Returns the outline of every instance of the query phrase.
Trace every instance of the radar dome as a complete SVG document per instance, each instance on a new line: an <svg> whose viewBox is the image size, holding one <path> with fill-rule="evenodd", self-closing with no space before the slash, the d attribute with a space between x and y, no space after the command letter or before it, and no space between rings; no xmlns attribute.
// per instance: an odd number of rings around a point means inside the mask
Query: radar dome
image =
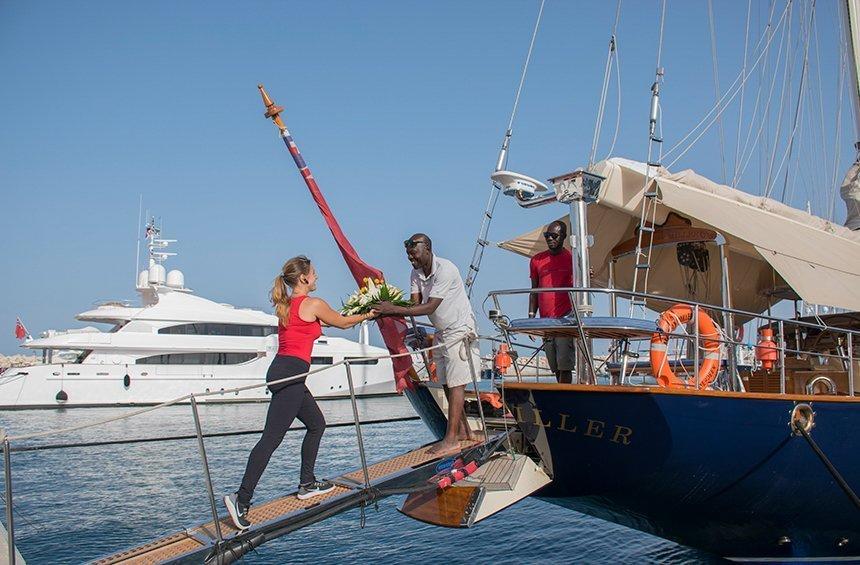
<svg viewBox="0 0 860 565"><path fill-rule="evenodd" d="M150 267L148 274L148 279L149 283L154 284L165 284L165 269L163 265L155 264Z"/></svg>
<svg viewBox="0 0 860 565"><path fill-rule="evenodd" d="M144 270L139 273L137 283L137 287L142 288L148 286L148 270Z"/></svg>
<svg viewBox="0 0 860 565"><path fill-rule="evenodd" d="M166 280L166 284L168 287L180 289L184 288L184 274L179 270L172 270L167 273Z"/></svg>

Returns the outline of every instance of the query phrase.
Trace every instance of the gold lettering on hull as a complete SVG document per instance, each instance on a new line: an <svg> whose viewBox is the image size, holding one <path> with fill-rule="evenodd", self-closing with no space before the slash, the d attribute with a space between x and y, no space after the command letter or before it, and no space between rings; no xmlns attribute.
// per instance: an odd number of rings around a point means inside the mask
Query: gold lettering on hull
<svg viewBox="0 0 860 565"><path fill-rule="evenodd" d="M566 426L568 419L571 416L567 414L560 414L560 420L558 428L561 431L565 431L574 433L577 431L577 427L574 424L570 429Z"/></svg>
<svg viewBox="0 0 860 565"><path fill-rule="evenodd" d="M599 439L603 437L603 429L605 425L605 422L597 420L587 419L588 424L584 435L586 436L598 438Z"/></svg>
<svg viewBox="0 0 860 565"><path fill-rule="evenodd" d="M624 445L629 445L631 440L630 441L630 437L634 431L630 428L625 426L615 425L615 432L611 440L612 442L616 443L620 443Z"/></svg>
<svg viewBox="0 0 860 565"><path fill-rule="evenodd" d="M539 409L533 409L534 417L534 424L542 427L547 428L552 427L552 423L551 420L544 423L542 420L541 415Z"/></svg>
<svg viewBox="0 0 860 565"><path fill-rule="evenodd" d="M630 427L601 420L589 418L579 418L575 415L560 413L545 420L540 410L535 408L527 408L532 412L529 416L522 406L514 406L513 411L516 419L519 423L529 426L538 426L548 429L554 429L562 432L579 433L584 437L607 440L618 445L626 446L631 444L634 430Z"/></svg>

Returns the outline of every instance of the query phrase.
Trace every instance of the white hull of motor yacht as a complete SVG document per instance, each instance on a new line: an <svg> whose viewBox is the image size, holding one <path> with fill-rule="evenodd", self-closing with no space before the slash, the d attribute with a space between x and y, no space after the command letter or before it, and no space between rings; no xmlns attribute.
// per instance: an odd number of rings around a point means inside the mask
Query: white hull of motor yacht
<svg viewBox="0 0 860 565"><path fill-rule="evenodd" d="M205 365L69 364L48 364L10 369L0 376L0 409L152 405L161 403L193 393L212 393L264 382L272 357L260 357L252 361L239 365L209 366ZM381 359L374 365L352 365L352 375L356 396L374 396L394 394L395 390L390 359ZM344 367L338 364L308 376L306 384L316 399L332 399L349 397L349 388ZM267 401L270 396L268 388L261 386L254 389L203 396L197 401L209 403L251 402ZM321 369L322 365L313 365L310 370Z"/></svg>

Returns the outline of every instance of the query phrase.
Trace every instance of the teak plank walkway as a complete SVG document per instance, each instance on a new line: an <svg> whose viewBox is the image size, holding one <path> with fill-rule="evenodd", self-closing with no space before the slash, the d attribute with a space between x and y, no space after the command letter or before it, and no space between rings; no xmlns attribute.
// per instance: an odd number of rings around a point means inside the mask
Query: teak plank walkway
<svg viewBox="0 0 860 565"><path fill-rule="evenodd" d="M252 527L244 532L239 532L227 516L218 517L224 542L246 540L273 532L275 537L306 525L301 523L304 519L315 521L312 516L320 515L319 520L358 505L364 500L359 494L363 494L364 478L363 470L359 469L337 477L334 481L337 485L333 491L307 500L298 500L295 492L261 504L252 506L248 517ZM215 531L214 522L211 521L139 546L93 561L97 565L120 564L153 564L192 559L202 562L214 548L217 537ZM408 475L410 471L423 468L442 458L428 453L429 445L368 466L371 487L379 487ZM481 445L482 441L460 441L461 449L466 450ZM420 482L432 475L435 470L435 464L415 479Z"/></svg>

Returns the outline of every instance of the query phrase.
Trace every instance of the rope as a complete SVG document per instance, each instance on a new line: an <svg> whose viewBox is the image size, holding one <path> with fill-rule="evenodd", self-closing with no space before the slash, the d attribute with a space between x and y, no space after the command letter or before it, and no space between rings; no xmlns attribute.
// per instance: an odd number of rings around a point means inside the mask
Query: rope
<svg viewBox="0 0 860 565"><path fill-rule="evenodd" d="M293 381L335 367L349 363L364 361L410 356L443 347L449 346L458 341L462 341L467 338L462 338L449 343L443 342L429 347L404 353L381 356L372 356L356 358L352 358L348 361L344 360L318 369L314 369L304 373L269 382L265 382L206 393L198 393L185 395L154 406L145 408L126 414L94 422L59 429L7 437L9 441L18 441L68 433L98 426L113 422L127 419L162 408L175 405L191 398L199 398L249 390Z"/></svg>
<svg viewBox="0 0 860 565"><path fill-rule="evenodd" d="M798 424L799 423L793 420L792 424L795 430L802 435L809 445L825 466L835 481L858 510L860 508L860 499L820 448L803 426Z"/></svg>
<svg viewBox="0 0 860 565"><path fill-rule="evenodd" d="M14 447L10 447L10 453L21 452L30 452L72 448L78 448L149 443L196 439L198 435L193 435L168 436L94 442L83 442ZM206 433L202 434L202 438L213 438L260 434L264 430L243 430L228 432ZM370 425L418 420L419 416L408 416L387 419L363 421L360 425ZM325 428L334 428L350 426L354 426L354 421L327 424ZM305 430L306 426L295 426L286 431L298 431ZM2 452L2 446L0 446L0 452Z"/></svg>

